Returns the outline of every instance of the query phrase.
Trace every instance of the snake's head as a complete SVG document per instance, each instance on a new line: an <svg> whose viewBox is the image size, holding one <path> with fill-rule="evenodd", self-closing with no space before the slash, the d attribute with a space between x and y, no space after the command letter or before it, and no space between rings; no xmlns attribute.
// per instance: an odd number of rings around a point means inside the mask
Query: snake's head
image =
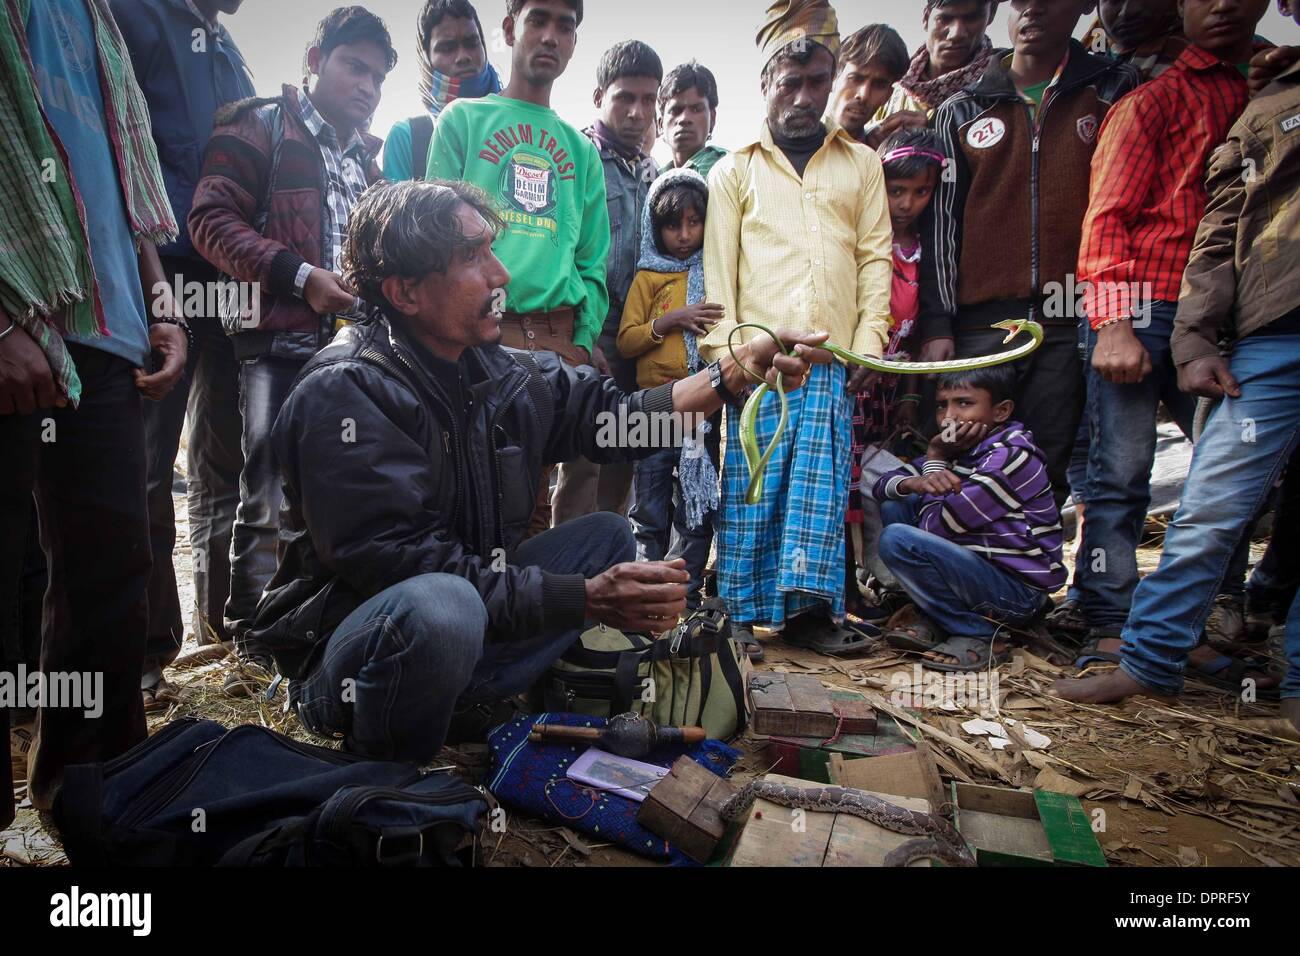
<svg viewBox="0 0 1300 956"><path fill-rule="evenodd" d="M1009 343L1022 332L1034 333L1033 331L1041 328L1038 323L1025 319L1011 319L995 323L990 327L1008 331L1003 344Z"/></svg>

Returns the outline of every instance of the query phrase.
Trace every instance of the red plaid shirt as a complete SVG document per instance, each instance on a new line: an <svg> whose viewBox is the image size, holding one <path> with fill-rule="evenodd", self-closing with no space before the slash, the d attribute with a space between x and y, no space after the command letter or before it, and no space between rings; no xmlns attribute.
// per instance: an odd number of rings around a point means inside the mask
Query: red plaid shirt
<svg viewBox="0 0 1300 956"><path fill-rule="evenodd" d="M1091 168L1090 202L1083 229L1077 279L1084 285L1083 308L1093 327L1111 317L1131 317L1133 307L1155 300L1177 301L1182 278L1207 201L1205 178L1208 161L1249 101L1246 81L1238 69L1196 46L1189 46L1170 69L1120 100L1105 117Z"/></svg>

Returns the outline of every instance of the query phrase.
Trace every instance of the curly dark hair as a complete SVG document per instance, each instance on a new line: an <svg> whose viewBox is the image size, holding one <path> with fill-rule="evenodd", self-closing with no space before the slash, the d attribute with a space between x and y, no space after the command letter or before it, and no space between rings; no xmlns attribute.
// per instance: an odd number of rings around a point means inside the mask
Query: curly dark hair
<svg viewBox="0 0 1300 956"><path fill-rule="evenodd" d="M469 205L487 222L495 237L506 227L487 195L475 185L459 181L435 180L377 184L366 191L351 213L342 264L345 281L358 291L362 299L392 315L381 285L391 275L415 280L435 271L444 275L458 248L470 244L457 217L461 205Z"/></svg>
<svg viewBox="0 0 1300 956"><path fill-rule="evenodd" d="M378 16L360 6L353 5L334 9L319 23L310 47L320 47L323 56L327 56L338 46L365 41L375 42L384 52L389 73L395 67L398 57L385 22ZM304 69L306 69L306 54L304 54Z"/></svg>

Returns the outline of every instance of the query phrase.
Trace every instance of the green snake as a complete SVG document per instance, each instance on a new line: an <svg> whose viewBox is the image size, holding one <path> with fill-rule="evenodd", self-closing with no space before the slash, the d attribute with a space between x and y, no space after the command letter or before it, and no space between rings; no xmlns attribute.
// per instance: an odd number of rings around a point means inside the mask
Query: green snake
<svg viewBox="0 0 1300 956"><path fill-rule="evenodd" d="M789 410L783 375L779 372L776 377L776 392L780 402L780 416L774 436L764 452L760 453L755 433L760 404L770 388L765 378L741 362L735 351L734 338L740 330L751 328L769 335L786 355L791 352L775 333L765 325L748 322L736 325L728 335L727 345L733 359L751 378L760 383L745 403L740 416L739 439L750 476L745 498L747 504L756 505L762 497L764 475L770 460L788 425ZM1022 332L1029 333L1030 340L1014 349L997 354L952 360L920 362L900 362L861 355L829 343L819 346L847 364L855 365L886 374L920 375L973 370L1013 362L1028 355L1037 349L1043 340L1043 326L1031 320L1005 320L991 326L1008 332L1003 344L1009 343Z"/></svg>

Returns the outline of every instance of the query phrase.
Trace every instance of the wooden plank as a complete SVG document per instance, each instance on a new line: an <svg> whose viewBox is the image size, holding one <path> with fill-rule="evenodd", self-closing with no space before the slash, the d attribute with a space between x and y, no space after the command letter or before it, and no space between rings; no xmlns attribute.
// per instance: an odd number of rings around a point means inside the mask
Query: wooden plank
<svg viewBox="0 0 1300 956"><path fill-rule="evenodd" d="M802 833L795 830L792 809L761 799L755 801L744 824L744 828L733 850L729 865L739 867L819 867L823 865L835 818L833 814L810 812L804 813ZM769 773L763 779L775 782L799 785L807 782Z"/></svg>
<svg viewBox="0 0 1300 956"><path fill-rule="evenodd" d="M926 812L935 812L944 802L942 785L928 746L923 745L912 753L876 757L858 760L845 760L842 755L832 753L828 768L831 783L842 786L926 800Z"/></svg>
<svg viewBox="0 0 1300 956"><path fill-rule="evenodd" d="M845 813L838 813L828 847L824 866L880 867L889 853L911 840L918 839L917 835L901 834L885 829L859 817ZM907 797L873 791L872 795L906 809L929 813L929 802L923 798ZM931 861L918 861L917 866L932 866Z"/></svg>
<svg viewBox="0 0 1300 956"><path fill-rule="evenodd" d="M958 808L958 822L961 834L975 853L977 860L983 863L988 856L1007 858L1013 861L1032 861L1050 864L1053 860L1052 848L1040 820L969 809Z"/></svg>
<svg viewBox="0 0 1300 956"><path fill-rule="evenodd" d="M1034 794L1036 805L1056 863L1060 865L1074 865L1106 867L1107 863L1091 824L1091 820L1077 797L1043 790L1036 790Z"/></svg>
<svg viewBox="0 0 1300 956"><path fill-rule="evenodd" d="M729 865L781 867L798 866L881 866L887 854L916 836L892 832L851 814L837 814L807 810L798 816L793 809L761 799L756 800L733 851ZM879 793L874 795L904 808L926 812L929 808L926 800ZM769 773L762 779L807 788L807 782ZM796 830L796 820L802 829Z"/></svg>

